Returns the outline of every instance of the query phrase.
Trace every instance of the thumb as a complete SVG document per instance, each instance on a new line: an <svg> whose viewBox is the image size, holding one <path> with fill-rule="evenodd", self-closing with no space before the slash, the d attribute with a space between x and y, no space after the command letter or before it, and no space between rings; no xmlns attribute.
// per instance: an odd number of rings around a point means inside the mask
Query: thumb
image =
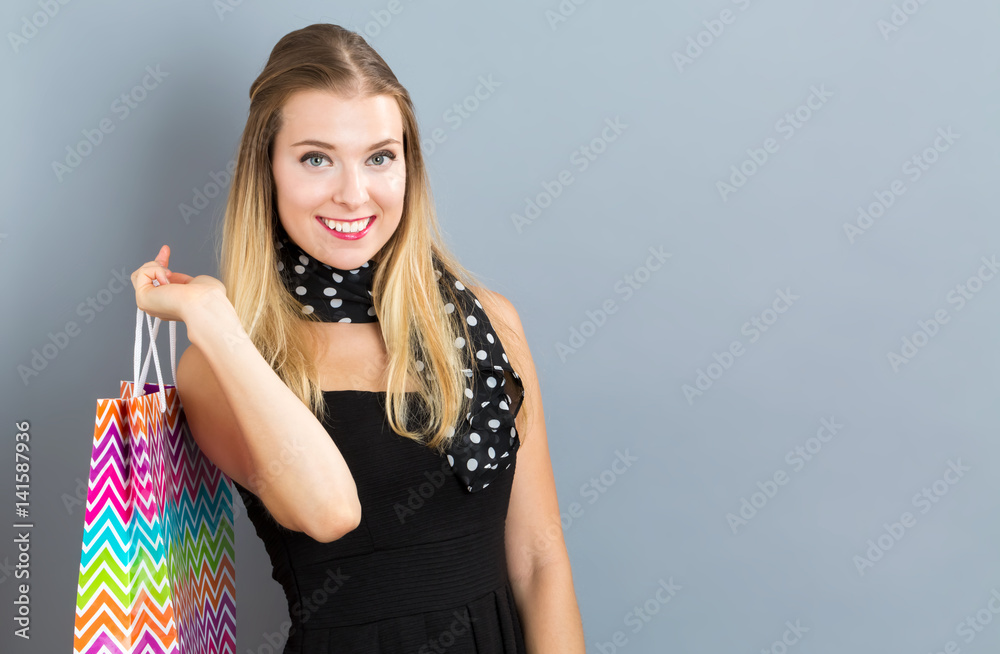
<svg viewBox="0 0 1000 654"><path fill-rule="evenodd" d="M154 260L156 261L166 268L168 266L170 254L170 249L168 245L163 245Z"/></svg>

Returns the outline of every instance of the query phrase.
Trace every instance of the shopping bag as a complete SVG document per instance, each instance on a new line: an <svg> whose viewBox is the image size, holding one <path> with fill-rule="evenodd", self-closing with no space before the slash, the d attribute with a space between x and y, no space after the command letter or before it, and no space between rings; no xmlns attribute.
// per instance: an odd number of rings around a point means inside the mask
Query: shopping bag
<svg viewBox="0 0 1000 654"><path fill-rule="evenodd" d="M75 621L74 653L235 654L235 565L232 481L201 452L192 436L175 385L164 385L155 343L160 321L137 309L132 381L121 381L119 398L98 399L82 546ZM171 367L176 385L176 322L169 322ZM139 369L144 315L151 340L141 374ZM144 383L152 356L159 383Z"/></svg>

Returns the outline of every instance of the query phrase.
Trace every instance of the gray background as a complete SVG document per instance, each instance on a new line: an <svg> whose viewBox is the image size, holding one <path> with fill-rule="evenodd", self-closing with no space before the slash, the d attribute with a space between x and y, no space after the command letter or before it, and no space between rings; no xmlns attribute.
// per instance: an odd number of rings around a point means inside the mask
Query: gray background
<svg viewBox="0 0 1000 654"><path fill-rule="evenodd" d="M999 5L991 0L798 2L790 0L562 3L566 20L549 23L558 1L483 3L401 1L387 25L371 22L389 1L242 3L187 2L69 2L14 51L9 34L3 55L4 214L0 223L0 276L3 280L2 470L13 473L14 421L30 420L32 440L32 640L16 639L9 616L0 623L0 651L69 652L84 511L74 499L87 470L96 397L112 397L130 372L135 305L131 287L93 314L78 313L78 306L108 287L114 269L128 274L170 243L174 271L217 275L212 241L224 196L185 222L179 210L231 160L247 114L249 86L281 35L314 22L334 22L364 33L412 94L425 140L436 127L448 137L428 156L435 198L451 245L467 265L515 303L526 330L542 386L554 470L589 652L781 652L787 622L808 629L788 652L881 652L998 651L1000 619L988 606L1000 579L997 320L1000 283L980 259L1000 255L997 220ZM238 519L238 652L267 652L287 613L262 547L243 513ZM81 330L38 375L24 380L17 369L72 319ZM116 128L60 180L51 166L106 117ZM906 191L853 240L843 229L897 179ZM168 76L125 118L111 106L157 64ZM860 571L856 560L905 512L916 520L878 561ZM520 231L512 218L567 169L574 179ZM742 185L724 197L717 187L771 138L777 147ZM16 0L0 8L3 32L20 32L41 6ZM500 84L459 125L448 110L474 93L482 75ZM642 623L629 614L670 578L681 589ZM793 132L780 120L805 104L816 87L828 95ZM943 479L950 462L969 468L930 503L913 498ZM12 615L15 579L0 569L0 616ZM932 333L903 365L889 362L922 327ZM762 505L735 533L726 514L739 514L742 499ZM825 419L844 425L825 443L811 440ZM590 144L602 151L583 171L573 153ZM904 3L912 13L896 31L880 29ZM12 528L3 528L0 563L15 557ZM652 246L671 255L656 271L644 270ZM715 378L689 401L682 388L696 385L701 370ZM677 64L690 39L708 44L686 64ZM599 142L607 121L628 125L611 142ZM622 474L610 472L618 450L636 459ZM917 180L903 168L915 156L930 163ZM586 334L573 353L559 354L574 328ZM815 453L800 467L786 453L809 445ZM945 149L932 151L940 128L958 135ZM779 314L770 309L781 291L798 297ZM753 494L783 470L772 497ZM960 633L955 626L978 613L983 625ZM772 323L756 335L743 325L754 318ZM735 340L740 356L713 368ZM626 297L626 275L643 282ZM0 484L12 504L13 480ZM160 360L169 368L164 333Z"/></svg>

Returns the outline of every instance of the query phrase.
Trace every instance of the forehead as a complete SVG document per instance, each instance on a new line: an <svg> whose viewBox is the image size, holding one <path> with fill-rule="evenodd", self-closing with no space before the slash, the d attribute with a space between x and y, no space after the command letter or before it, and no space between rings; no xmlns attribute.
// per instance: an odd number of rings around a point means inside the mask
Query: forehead
<svg viewBox="0 0 1000 654"><path fill-rule="evenodd" d="M289 144L305 139L313 139L323 141L345 149L365 149L373 143L391 137L402 141L402 117L395 99L386 95L347 98L332 92L311 89L298 91L290 96L282 108L282 126L275 138L280 142Z"/></svg>

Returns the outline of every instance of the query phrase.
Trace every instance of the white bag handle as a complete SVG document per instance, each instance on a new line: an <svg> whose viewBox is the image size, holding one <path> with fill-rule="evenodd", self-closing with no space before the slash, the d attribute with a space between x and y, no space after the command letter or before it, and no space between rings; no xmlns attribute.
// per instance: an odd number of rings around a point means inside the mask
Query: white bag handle
<svg viewBox="0 0 1000 654"><path fill-rule="evenodd" d="M160 413L166 412L166 403L164 385L156 345L156 339L161 319L152 317L137 307L136 330L135 335L133 369L133 390L132 397L137 399L143 391L145 378L148 372L150 358L151 356L156 368L160 400ZM172 382L176 386L176 321L169 321L169 327ZM150 333L150 344L141 372L139 367L140 355L142 343L142 318L145 314L148 329Z"/></svg>

